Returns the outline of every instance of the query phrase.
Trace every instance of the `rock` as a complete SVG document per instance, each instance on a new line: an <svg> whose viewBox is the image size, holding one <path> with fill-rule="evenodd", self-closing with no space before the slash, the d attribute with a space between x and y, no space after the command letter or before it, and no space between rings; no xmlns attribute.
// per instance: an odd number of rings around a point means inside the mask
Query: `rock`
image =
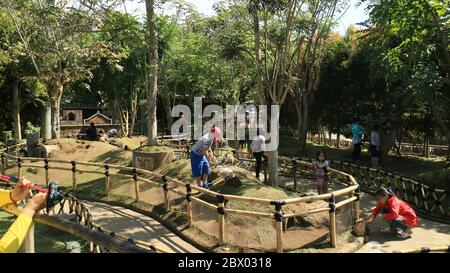
<svg viewBox="0 0 450 273"><path fill-rule="evenodd" d="M366 232L366 222L363 220L361 219L357 221L356 222L354 226L353 230L357 237L358 236L364 236Z"/></svg>
<svg viewBox="0 0 450 273"><path fill-rule="evenodd" d="M30 167L26 169L26 171L33 174L37 174L38 172L37 168L32 168Z"/></svg>
<svg viewBox="0 0 450 273"><path fill-rule="evenodd" d="M308 226L319 227L329 226L329 217L328 212L318 212L320 213L309 214L297 217L294 218L295 223ZM322 200L321 200L310 203L303 203L288 205L285 212L294 213L310 211L319 208L328 207L328 203Z"/></svg>
<svg viewBox="0 0 450 273"><path fill-rule="evenodd" d="M134 150L132 154L133 160L133 167L142 169L152 171L171 162L174 154L173 150L170 150L158 152L149 152Z"/></svg>
<svg viewBox="0 0 450 273"><path fill-rule="evenodd" d="M67 250L69 250L69 253L81 253L81 246L79 242L77 241L69 241L71 242L67 242L66 247Z"/></svg>
<svg viewBox="0 0 450 273"><path fill-rule="evenodd" d="M58 145L46 145L42 144L40 147L40 156L45 158L50 157L51 152L56 150L60 150L60 146Z"/></svg>
<svg viewBox="0 0 450 273"><path fill-rule="evenodd" d="M240 179L236 176L232 177L228 177L224 178L224 181L226 185L233 187L238 187L242 186L242 183Z"/></svg>
<svg viewBox="0 0 450 273"><path fill-rule="evenodd" d="M38 147L38 143L39 139L37 134L30 134L26 136L27 146L27 156L30 157L38 157L39 153Z"/></svg>

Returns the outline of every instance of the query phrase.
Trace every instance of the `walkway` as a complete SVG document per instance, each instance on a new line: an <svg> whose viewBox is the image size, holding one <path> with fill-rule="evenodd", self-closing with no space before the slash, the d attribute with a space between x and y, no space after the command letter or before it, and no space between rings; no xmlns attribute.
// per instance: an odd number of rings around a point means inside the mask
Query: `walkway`
<svg viewBox="0 0 450 273"><path fill-rule="evenodd" d="M124 235L131 238L151 243L156 247L166 252L179 253L200 253L201 251L191 245L170 231L157 221L149 217L128 209L121 207L95 202L82 201L92 214L93 222L118 234Z"/></svg>

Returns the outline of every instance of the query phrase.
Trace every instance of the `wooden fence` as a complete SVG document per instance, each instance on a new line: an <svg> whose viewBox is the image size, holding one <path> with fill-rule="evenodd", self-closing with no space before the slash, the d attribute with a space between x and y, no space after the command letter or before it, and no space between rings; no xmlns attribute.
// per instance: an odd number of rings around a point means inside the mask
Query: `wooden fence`
<svg viewBox="0 0 450 273"><path fill-rule="evenodd" d="M164 199L164 207L168 212L171 208L169 200L171 193L186 198L186 214L188 225L192 226L192 204L201 205L215 211L217 215L217 238L222 245L226 242L226 226L225 215L240 215L270 219L274 222L276 237L276 245L273 249L279 252L283 252L283 223L294 217L322 212L329 212L329 236L332 247L336 247L336 210L345 205L353 204L354 221L359 220L359 186L353 176L332 168L330 172L341 181L345 181L346 187L336 191L325 194L281 200L274 200L233 195L222 194L187 183L165 175L145 170L110 164L62 160L47 158L39 158L21 157L3 152L1 156L1 172L10 167L15 167L19 176L25 167L45 169L46 186L49 182L49 169L68 171L72 172L72 191L77 192L78 176L82 173L96 173L104 176L104 183L105 195L109 196L111 192L110 177L115 176L125 179L133 179L135 188L135 199L140 200L141 184L149 184L163 189ZM287 213L283 212L283 206L313 201L323 200L327 202L327 206L300 213ZM226 203L230 200L270 206L274 209L272 213L248 210L242 210L227 208ZM209 196L217 201L213 203L205 201L193 195L193 190L205 196ZM300 160L289 161L296 166L307 166L308 162ZM87 170L85 166L94 166L103 168L103 171L93 170ZM188 150L181 144L181 151L188 155ZM141 176L148 175L157 179L149 179ZM57 163L67 166L52 166L52 163ZM185 191L180 191L177 187L183 187ZM246 160L253 161L253 159L241 157ZM337 197L342 201L336 202ZM117 172L110 171L115 169Z"/></svg>
<svg viewBox="0 0 450 273"><path fill-rule="evenodd" d="M406 143L401 143L397 142L396 145L401 154L405 154L418 155L424 154L424 144ZM448 145L433 145L429 144L428 147L428 154L436 156L448 156ZM313 143L320 144L325 144L333 147L337 147L338 139L327 139L329 138L324 139L308 134L307 140ZM352 148L352 141L347 139L342 139L342 137L339 141L339 148ZM369 147L370 143L368 142L364 142L365 147Z"/></svg>

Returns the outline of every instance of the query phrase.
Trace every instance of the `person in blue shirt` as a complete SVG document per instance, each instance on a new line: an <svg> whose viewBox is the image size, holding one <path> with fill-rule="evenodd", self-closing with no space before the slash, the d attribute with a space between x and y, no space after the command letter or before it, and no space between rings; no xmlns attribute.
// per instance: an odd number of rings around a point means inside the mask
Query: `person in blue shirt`
<svg viewBox="0 0 450 273"><path fill-rule="evenodd" d="M213 142L220 142L222 139L222 133L219 127L213 127L209 132L201 137L192 148L190 155L190 159L193 177L197 179L197 183L199 187L209 188L208 179L211 169L211 163L214 156L211 147Z"/></svg>
<svg viewBox="0 0 450 273"><path fill-rule="evenodd" d="M360 123L361 123L361 121L358 117L352 125L352 132L353 138L352 136L353 151L351 157L358 162L360 161L361 155L361 149L363 134L363 128Z"/></svg>

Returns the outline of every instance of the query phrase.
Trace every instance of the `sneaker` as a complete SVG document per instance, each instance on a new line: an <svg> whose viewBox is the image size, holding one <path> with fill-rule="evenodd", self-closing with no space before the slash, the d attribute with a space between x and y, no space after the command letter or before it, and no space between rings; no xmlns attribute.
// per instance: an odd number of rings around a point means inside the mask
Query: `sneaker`
<svg viewBox="0 0 450 273"><path fill-rule="evenodd" d="M411 235L413 232L410 228L407 229L403 231Z"/></svg>
<svg viewBox="0 0 450 273"><path fill-rule="evenodd" d="M398 233L397 236L398 238L403 239L407 239L411 237L411 234L405 231Z"/></svg>
<svg viewBox="0 0 450 273"><path fill-rule="evenodd" d="M210 186L208 183L209 182L205 182L204 184L203 182L202 188L208 189Z"/></svg>
<svg viewBox="0 0 450 273"><path fill-rule="evenodd" d="M392 233L396 234L398 233L398 229L394 228L384 228L380 230L382 231L380 232L385 233Z"/></svg>

